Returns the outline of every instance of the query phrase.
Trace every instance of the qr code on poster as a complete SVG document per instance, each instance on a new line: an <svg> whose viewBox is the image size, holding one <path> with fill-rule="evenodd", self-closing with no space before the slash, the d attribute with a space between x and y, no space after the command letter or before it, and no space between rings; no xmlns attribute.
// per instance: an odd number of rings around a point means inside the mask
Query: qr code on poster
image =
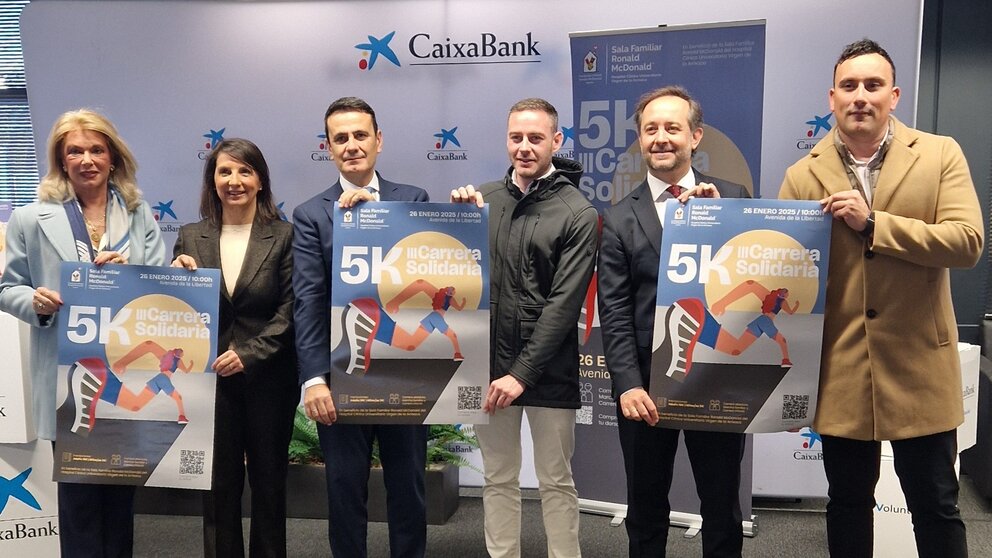
<svg viewBox="0 0 992 558"><path fill-rule="evenodd" d="M205 450L181 450L180 455L180 467L179 474L188 475L204 475Z"/></svg>
<svg viewBox="0 0 992 558"><path fill-rule="evenodd" d="M809 395L797 395L787 394L783 396L783 405L782 420L802 420L807 418L809 403Z"/></svg>
<svg viewBox="0 0 992 558"><path fill-rule="evenodd" d="M458 395L457 410L480 410L482 407L482 386L458 386Z"/></svg>
<svg viewBox="0 0 992 558"><path fill-rule="evenodd" d="M576 412L575 423L585 425L592 425L593 413L593 405L582 405Z"/></svg>

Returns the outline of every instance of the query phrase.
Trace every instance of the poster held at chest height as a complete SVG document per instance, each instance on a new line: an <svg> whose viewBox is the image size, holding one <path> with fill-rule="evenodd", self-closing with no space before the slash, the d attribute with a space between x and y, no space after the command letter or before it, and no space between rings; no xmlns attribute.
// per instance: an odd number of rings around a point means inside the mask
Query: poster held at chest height
<svg viewBox="0 0 992 558"><path fill-rule="evenodd" d="M62 264L61 292L64 304L58 316L59 344L57 435L55 450L55 481L66 482L139 485L209 490L211 480L216 376L210 367L216 355L220 270L200 269L192 273L178 268L105 264L101 267L68 261Z"/></svg>
<svg viewBox="0 0 992 558"><path fill-rule="evenodd" d="M488 210L465 204L371 202L346 210L337 208L334 217L334 260L331 267L331 386L339 423L391 424L487 423L481 402L489 383L489 289Z"/></svg>
<svg viewBox="0 0 992 558"><path fill-rule="evenodd" d="M693 199L684 206L672 200L666 204L651 371L651 395L655 400L663 426L686 429L743 432L777 432L811 425L817 396L831 222L816 202Z"/></svg>

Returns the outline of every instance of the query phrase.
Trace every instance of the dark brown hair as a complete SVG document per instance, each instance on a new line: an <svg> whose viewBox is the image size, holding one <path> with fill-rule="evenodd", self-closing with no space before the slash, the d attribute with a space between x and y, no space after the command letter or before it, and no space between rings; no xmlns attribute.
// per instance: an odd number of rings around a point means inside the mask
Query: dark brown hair
<svg viewBox="0 0 992 558"><path fill-rule="evenodd" d="M648 92L641 96L635 110L635 122L639 134L642 114L648 104L661 97L670 96L678 97L686 101L689 105L688 123L690 129L690 133L701 127L703 122L703 114L701 106L690 94L684 87L677 85L669 85Z"/></svg>
<svg viewBox="0 0 992 558"><path fill-rule="evenodd" d="M836 72L839 65L849 59L860 56L872 54L878 54L889 63L892 70L892 80L894 86L896 72L894 63L887 51L876 42L868 38L864 38L846 46L834 66L834 77L836 80Z"/></svg>
<svg viewBox="0 0 992 558"><path fill-rule="evenodd" d="M214 176L219 155L223 153L251 167L258 177L261 187L256 196L256 210L253 222L267 224L280 218L273 199L268 166L259 148L251 141L239 138L224 139L216 145L208 156L204 167L200 209L200 217L219 227L222 223L223 206L217 194Z"/></svg>

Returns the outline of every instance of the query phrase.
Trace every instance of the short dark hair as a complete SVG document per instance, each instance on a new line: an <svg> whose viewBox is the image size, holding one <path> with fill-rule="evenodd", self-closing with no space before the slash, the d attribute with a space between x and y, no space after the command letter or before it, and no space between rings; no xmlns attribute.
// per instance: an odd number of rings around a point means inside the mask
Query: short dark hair
<svg viewBox="0 0 992 558"><path fill-rule="evenodd" d="M544 99L535 97L523 99L515 103L509 110L509 114L526 111L536 111L545 112L552 119L552 128L554 132L558 132L558 113L556 109L551 103Z"/></svg>
<svg viewBox="0 0 992 558"><path fill-rule="evenodd" d="M371 116L374 133L378 133L378 126L375 113L371 106L363 99L356 97L341 97L330 104L325 113L324 120L325 135L329 141L330 137L327 121L332 114L339 112L357 112L367 114Z"/></svg>
<svg viewBox="0 0 992 558"><path fill-rule="evenodd" d="M256 223L266 224L279 219L279 213L273 199L268 166L259 148L250 140L238 138L224 139L216 145L207 157L204 168L200 208L200 218L208 220L215 226L220 227L223 221L223 206L217 194L214 176L219 155L223 153L251 167L258 176L261 187L256 196L256 210L254 219Z"/></svg>
<svg viewBox="0 0 992 558"><path fill-rule="evenodd" d="M672 96L680 98L686 101L689 105L689 110L688 121L691 132L701 127L703 123L703 112L700 104L690 94L687 89L679 85L669 85L648 92L641 96L635 110L635 124L639 133L642 114L648 104L661 97Z"/></svg>
<svg viewBox="0 0 992 558"><path fill-rule="evenodd" d="M864 38L845 46L834 67L834 79L836 79L836 73L838 66L847 60L855 57L872 54L878 54L889 63L892 70L892 80L894 85L895 81L896 71L894 63L887 51L876 42L868 38Z"/></svg>

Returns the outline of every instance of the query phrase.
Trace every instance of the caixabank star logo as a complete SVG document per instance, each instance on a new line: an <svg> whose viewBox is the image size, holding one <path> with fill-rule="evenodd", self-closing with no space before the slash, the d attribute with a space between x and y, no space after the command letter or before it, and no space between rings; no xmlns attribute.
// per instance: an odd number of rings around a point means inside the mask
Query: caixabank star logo
<svg viewBox="0 0 992 558"><path fill-rule="evenodd" d="M357 44L354 47L362 52L362 57L358 63L359 69L371 71L381 56L396 66L401 66L400 62L392 48L388 45L397 32L394 30L379 38L372 35L367 35L368 42Z"/></svg>
<svg viewBox="0 0 992 558"><path fill-rule="evenodd" d="M534 31L529 31L513 36L502 36L495 33L483 31L462 36L440 38L428 32L411 32L408 39L398 37L396 29L381 36L366 34L366 40L353 46L362 53L358 62L358 70L370 72L385 60L389 62L386 67L403 67L398 50L406 60L406 66L423 66L474 64L505 64L538 63L542 62L542 54L539 47L540 41L534 38ZM405 52L401 45L403 40L407 41Z"/></svg>
<svg viewBox="0 0 992 558"><path fill-rule="evenodd" d="M25 505L36 510L41 510L41 507L34 495L24 486L26 481L32 472L32 468L29 467L12 478L8 479L0 475L0 514L2 514L11 498L18 500Z"/></svg>
<svg viewBox="0 0 992 558"><path fill-rule="evenodd" d="M170 199L165 201L158 200L151 208L154 217L157 222L162 233L178 233L179 229L183 224L179 220L177 215L173 207L174 200Z"/></svg>
<svg viewBox="0 0 992 558"><path fill-rule="evenodd" d="M316 148L309 152L309 157L312 162L326 162L330 160L330 156L328 152L328 143L326 133L320 133L315 136L318 141L314 144Z"/></svg>
<svg viewBox="0 0 992 558"><path fill-rule="evenodd" d="M433 133L433 149L427 152L427 159L433 161L461 161L468 160L468 151L463 148L456 134L458 130L458 126L454 126L448 129L442 127L439 132Z"/></svg>
<svg viewBox="0 0 992 558"><path fill-rule="evenodd" d="M4 541L3 548L8 548L7 544L16 544L17 540L45 537L59 537L58 525L52 519L57 516L54 512L47 516L36 514L35 512L47 512L30 489L29 481L33 468L27 467L16 475L6 476L0 471L0 540Z"/></svg>
<svg viewBox="0 0 992 558"><path fill-rule="evenodd" d="M199 160L206 160L207 157L212 149L219 143L224 140L224 134L227 129L222 127L216 130L211 128L208 132L202 134L202 137L206 139L201 148L197 151L197 156Z"/></svg>
<svg viewBox="0 0 992 558"><path fill-rule="evenodd" d="M811 428L805 427L800 430L799 435L803 440L800 448L794 449L793 456L794 460L801 461L822 461L822 440L820 435Z"/></svg>
<svg viewBox="0 0 992 558"><path fill-rule="evenodd" d="M570 159L574 159L574 127L568 127L562 126L561 130L563 137L562 145L559 150L555 155L563 158Z"/></svg>
<svg viewBox="0 0 992 558"><path fill-rule="evenodd" d="M806 128L802 137L798 138L796 142L796 148L803 151L808 151L833 128L830 121L833 116L829 111L825 115L821 116L814 114L810 120L805 121Z"/></svg>

